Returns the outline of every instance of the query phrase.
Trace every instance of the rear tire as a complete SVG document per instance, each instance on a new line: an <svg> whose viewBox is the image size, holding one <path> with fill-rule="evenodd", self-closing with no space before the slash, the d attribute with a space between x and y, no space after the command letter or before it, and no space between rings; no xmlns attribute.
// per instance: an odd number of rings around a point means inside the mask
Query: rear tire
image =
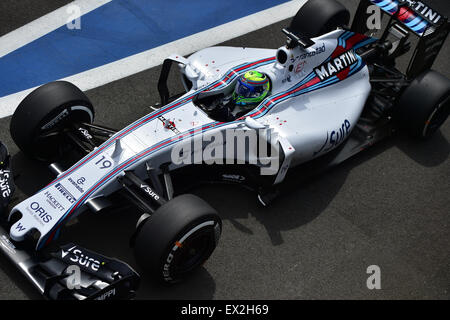
<svg viewBox="0 0 450 320"><path fill-rule="evenodd" d="M310 0L301 7L293 19L289 27L292 31L303 35L310 38L314 38L332 31L340 27L343 27L349 24L350 18L350 12L341 4L334 0Z"/></svg>
<svg viewBox="0 0 450 320"><path fill-rule="evenodd" d="M154 278L167 283L176 283L183 279L203 265L210 256L216 247L221 234L222 222L216 211L203 200L193 195L185 194L171 200L159 208L146 220L139 225L135 240L135 254L138 264Z"/></svg>
<svg viewBox="0 0 450 320"><path fill-rule="evenodd" d="M413 137L424 139L431 137L447 119L450 113L450 80L441 74L433 70L429 70L415 78L402 94L399 100L397 108L397 120L400 127Z"/></svg>
<svg viewBox="0 0 450 320"><path fill-rule="evenodd" d="M12 117L10 125L10 132L13 139L17 146L28 156L35 159L45 161L52 161L58 158L61 142L61 132L65 129L69 128L73 123L80 122L92 123L94 118L94 109L91 102L83 92L73 84L63 81L56 81L44 85L31 92L18 106Z"/></svg>

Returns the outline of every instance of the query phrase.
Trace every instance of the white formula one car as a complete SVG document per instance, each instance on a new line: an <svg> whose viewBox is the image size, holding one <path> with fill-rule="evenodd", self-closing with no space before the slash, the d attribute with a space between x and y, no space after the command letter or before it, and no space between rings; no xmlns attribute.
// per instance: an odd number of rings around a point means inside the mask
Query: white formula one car
<svg viewBox="0 0 450 320"><path fill-rule="evenodd" d="M86 211L99 211L111 205L120 193L136 204L141 213L132 242L138 263L152 274L166 282L176 282L203 264L217 245L221 232L221 221L216 211L204 201L190 194L181 194L186 184L175 182L190 171L196 172L195 183L205 179L241 183L253 188L264 205L269 203L287 174L297 166L319 160L324 168L338 164L401 128L417 138L428 138L445 122L450 111L450 80L430 69L449 32L448 20L419 1L383 0L362 0L352 26L347 28L351 15L342 5L332 0L310 0L299 11L284 31L288 44L277 49L263 49L220 47L206 48L186 58L175 54L164 61L158 87L162 99L161 107L119 131L94 124L94 108L84 93L70 83L58 81L43 85L24 99L12 117L10 129L14 141L25 154L35 159L48 161L57 178L35 194L3 214L3 226L0 230L0 247L46 297L53 299L84 299L127 298L136 290L139 276L128 266L116 260L106 258L75 245L67 245L46 256L48 249L66 223ZM376 4L385 13L384 30L378 38L367 36L367 6ZM185 93L171 98L166 82L173 62L178 66ZM68 269L72 264L82 269L81 286L74 288L70 286ZM413 51L408 69L402 73L396 68L396 59ZM67 159L74 149L83 154L67 170L61 166L61 159ZM241 144L246 152L238 152L240 135L251 142ZM416 50L412 51L411 36L418 37ZM252 132L258 132L254 141L250 137ZM194 159L199 153L202 157L200 163Z"/></svg>

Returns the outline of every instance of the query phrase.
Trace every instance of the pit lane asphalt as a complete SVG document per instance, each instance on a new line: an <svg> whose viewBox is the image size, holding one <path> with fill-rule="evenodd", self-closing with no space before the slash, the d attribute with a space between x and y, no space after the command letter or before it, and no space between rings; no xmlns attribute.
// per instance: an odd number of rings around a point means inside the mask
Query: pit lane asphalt
<svg viewBox="0 0 450 320"><path fill-rule="evenodd" d="M450 299L450 217L449 213L450 175L450 120L440 130L430 141L419 143L401 135L380 143L328 172L300 185L293 181L288 182L292 191L282 196L268 208L260 207L254 194L234 186L200 187L194 191L218 210L224 221L222 238L218 247L204 268L184 283L169 288L150 282L144 277L137 298L142 299ZM146 107L159 101L156 87L160 66L86 92L96 108L98 122L113 127L120 128L151 111ZM86 214L80 218L80 223L64 228L61 243L72 241L103 254L120 258L136 266L133 256L128 247L128 240L135 223L128 210L115 210L98 214ZM52 179L45 167L27 159L19 152L9 135L9 118L0 119L0 140L7 144L13 156L14 170L21 176L17 179L18 189L13 203L21 201ZM20 1L21 14L13 13L13 7L5 4L17 1L2 1L2 17L12 16L9 20L0 19L0 31L10 31L55 8L53 0L39 1L39 6L31 1ZM34 290L2 256L0 262L0 299L21 299L40 298ZM283 44L284 40L280 30L288 21L278 23L227 42L224 45L275 48ZM368 290L366 268L371 265L378 265L381 269L381 290ZM433 68L450 77L450 52L448 39ZM450 11L442 1L427 1L448 15ZM356 0L341 1L353 12L356 7Z"/></svg>

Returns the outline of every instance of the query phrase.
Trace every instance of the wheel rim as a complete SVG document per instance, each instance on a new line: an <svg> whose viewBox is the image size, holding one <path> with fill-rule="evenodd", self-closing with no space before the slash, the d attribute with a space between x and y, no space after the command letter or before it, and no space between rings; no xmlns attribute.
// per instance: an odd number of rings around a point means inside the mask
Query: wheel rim
<svg viewBox="0 0 450 320"><path fill-rule="evenodd" d="M442 102L438 104L429 117L425 123L425 126L422 134L424 137L428 137L438 130L441 125L445 122L450 112L450 96L447 96Z"/></svg>
<svg viewBox="0 0 450 320"><path fill-rule="evenodd" d="M168 254L163 266L163 273L165 281L172 282L177 282L183 279L185 275L204 264L214 250L221 232L221 223L215 220L207 220L189 229L189 231L185 231L175 243L171 244Z"/></svg>
<svg viewBox="0 0 450 320"><path fill-rule="evenodd" d="M179 248L171 266L173 278L177 278L203 264L208 258L214 249L213 240L214 242L214 237L211 231L207 228L188 237L181 245L179 243Z"/></svg>

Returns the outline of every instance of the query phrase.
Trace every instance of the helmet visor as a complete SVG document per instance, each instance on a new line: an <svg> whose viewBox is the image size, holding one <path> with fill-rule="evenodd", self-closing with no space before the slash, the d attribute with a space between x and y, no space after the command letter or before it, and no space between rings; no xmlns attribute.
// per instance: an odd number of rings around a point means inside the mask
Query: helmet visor
<svg viewBox="0 0 450 320"><path fill-rule="evenodd" d="M238 80L235 90L235 93L239 96L246 98L252 97L255 91L254 87L249 86L242 82L243 81Z"/></svg>
<svg viewBox="0 0 450 320"><path fill-rule="evenodd" d="M251 98L260 96L264 91L265 89L265 85L256 85L258 86L253 85L249 85L243 82L239 79L236 86L235 91L236 95L237 95L244 98Z"/></svg>

